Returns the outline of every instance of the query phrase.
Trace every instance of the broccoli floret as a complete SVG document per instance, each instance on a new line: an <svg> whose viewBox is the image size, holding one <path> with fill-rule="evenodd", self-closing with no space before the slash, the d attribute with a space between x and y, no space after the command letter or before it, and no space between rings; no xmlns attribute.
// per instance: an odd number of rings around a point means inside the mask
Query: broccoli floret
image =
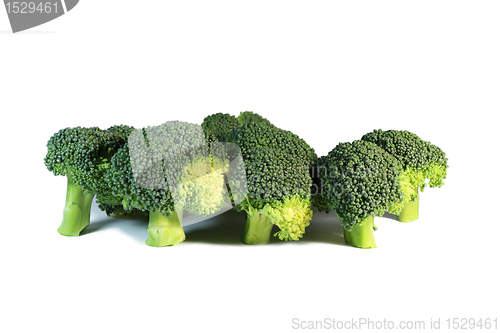
<svg viewBox="0 0 500 333"><path fill-rule="evenodd" d="M57 175L67 176L67 189L66 202L63 214L63 220L58 230L62 235L71 236L77 236L90 224L90 213L92 201L95 195L98 203L105 203L110 206L118 205L119 201L112 194L111 190L105 181L104 175L110 166L111 158L117 150L125 144L125 138L122 132L118 133L112 131L102 130L97 127L86 128L80 127L62 129L51 137L47 144L47 153L44 160L47 169ZM126 129L123 126L119 128Z"/></svg>
<svg viewBox="0 0 500 333"><path fill-rule="evenodd" d="M240 124L242 125L244 124L253 122L254 123L262 123L270 125L272 125L270 121L258 114L251 111L243 111L245 112L240 112L239 116L237 118Z"/></svg>
<svg viewBox="0 0 500 333"><path fill-rule="evenodd" d="M201 126L207 135L212 135L216 137L218 141L222 142L226 141L227 137L231 132L233 130L240 126L240 123L237 118L229 114L220 113L216 113L205 118Z"/></svg>
<svg viewBox="0 0 500 333"><path fill-rule="evenodd" d="M258 114L251 111L245 111L240 113L238 117L225 113L218 113L205 117L205 118L201 126L207 135L214 135L218 141L222 142L226 142L230 133L235 129L242 125L249 123L262 123L272 125L268 120Z"/></svg>
<svg viewBox="0 0 500 333"><path fill-rule="evenodd" d="M242 242L249 244L264 244L269 243L271 230L274 224L278 226L280 230L273 235L283 240L299 240L302 236L312 217L310 188L312 182L309 169L316 159L316 155L313 149L303 140L291 132L279 129L271 125L262 123L247 123L231 132L228 138L229 142L235 143L241 150L244 163L248 193L244 199L237 206L237 210L247 212L247 222Z"/></svg>
<svg viewBox="0 0 500 333"><path fill-rule="evenodd" d="M159 246L176 245L185 239L182 223L182 211L187 210L203 216L217 212L226 202L227 198L224 183L224 174L227 170L227 161L222 161L210 154L204 132L199 125L176 121L171 121L155 127L150 127L132 132L126 145L115 154L111 160L112 166L106 174L106 179L114 194L122 198L122 205L126 210L135 209L149 212L148 239L145 243L151 246Z"/></svg>
<svg viewBox="0 0 500 333"><path fill-rule="evenodd" d="M423 140L416 135L410 132L393 130L384 131L379 129L364 135L362 140L376 144L385 150L393 156L403 165L404 171L400 178L401 186L405 196L405 200L391 207L389 212L398 215L399 221L404 222L410 222L418 219L419 197L418 193L424 189L428 180L429 187L441 187L444 183L448 167L446 155L440 148L428 142Z"/></svg>
<svg viewBox="0 0 500 333"><path fill-rule="evenodd" d="M117 134L125 140L127 140L129 136L135 129L136 128L126 125L115 125L108 128L107 131Z"/></svg>
<svg viewBox="0 0 500 333"><path fill-rule="evenodd" d="M320 182L319 193L320 199L314 203L320 202L319 209L327 211L333 209L344 228L344 235L346 243L361 248L375 248L376 246L373 234L375 215L381 215L392 206L400 202L403 198L399 178L403 170L397 159L373 143L359 140L350 143L340 143L325 156L319 158L317 164L315 172Z"/></svg>

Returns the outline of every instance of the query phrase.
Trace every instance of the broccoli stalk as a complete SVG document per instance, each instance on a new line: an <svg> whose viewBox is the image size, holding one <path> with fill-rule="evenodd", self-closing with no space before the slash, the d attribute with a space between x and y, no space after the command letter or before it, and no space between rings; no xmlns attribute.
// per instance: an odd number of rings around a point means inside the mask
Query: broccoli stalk
<svg viewBox="0 0 500 333"><path fill-rule="evenodd" d="M351 230L344 229L344 235L345 243L355 247L367 249L376 248L376 245L373 233L376 229L374 225L374 216L369 216L359 224L352 226Z"/></svg>
<svg viewBox="0 0 500 333"><path fill-rule="evenodd" d="M270 241L271 232L274 224L272 219L266 214L259 212L255 212L253 215L247 214L247 221L242 239L245 244L250 244L254 245L261 244L268 244Z"/></svg>
<svg viewBox="0 0 500 333"><path fill-rule="evenodd" d="M401 222L411 222L416 221L419 217L419 198L418 193L419 191L417 186L413 190L413 194L417 196L416 197L415 199L410 201L406 204L398 215L398 220Z"/></svg>
<svg viewBox="0 0 500 333"><path fill-rule="evenodd" d="M90 222L90 217L91 207L94 196L94 194L84 192L81 186L74 184L72 180L67 176L67 189L65 206L63 212L63 220L58 230L61 235L68 236L79 236L81 232L89 226Z"/></svg>
<svg viewBox="0 0 500 333"><path fill-rule="evenodd" d="M155 247L172 246L177 244L185 240L185 234L182 225L183 210L173 211L171 216L167 216L157 213L150 213L149 218L149 225L147 229L149 237L146 241L147 245Z"/></svg>

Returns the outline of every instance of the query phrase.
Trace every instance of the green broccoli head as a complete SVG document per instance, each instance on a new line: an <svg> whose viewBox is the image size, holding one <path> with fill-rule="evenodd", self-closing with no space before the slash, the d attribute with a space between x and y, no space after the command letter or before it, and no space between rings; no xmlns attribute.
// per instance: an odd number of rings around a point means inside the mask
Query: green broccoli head
<svg viewBox="0 0 500 333"><path fill-rule="evenodd" d="M134 131L129 137L128 143L113 156L111 168L106 175L106 179L114 194L120 196L125 210L133 208L167 216L171 216L174 212L186 209L200 215L206 215L217 212L226 202L224 182L224 167L228 164L223 161L215 161L209 150L204 132L199 125L176 121L172 121L156 126Z"/></svg>
<svg viewBox="0 0 500 333"><path fill-rule="evenodd" d="M272 125L270 121L258 114L251 111L243 111L245 112L240 112L239 116L237 118L240 124L243 125L249 123L263 123L268 125Z"/></svg>
<svg viewBox="0 0 500 333"><path fill-rule="evenodd" d="M67 176L67 188L65 208L63 212L63 220L58 230L62 234L68 236L78 236L90 223L90 214L93 197L95 197L100 208L110 214L120 209L121 199L115 196L106 181L104 176L111 165L111 157L126 143L126 133L130 128L121 124L108 130L102 130L96 127L87 128L79 127L63 129L53 135L47 143L47 153L44 160L47 169L57 175Z"/></svg>
<svg viewBox="0 0 500 333"><path fill-rule="evenodd" d="M134 127L126 125L115 125L110 127L106 130L108 131L118 135L124 139L126 141L127 141L129 136L135 129Z"/></svg>
<svg viewBox="0 0 500 333"><path fill-rule="evenodd" d="M405 176L412 187L423 189L426 185L428 179L430 187L441 187L444 183L448 166L445 154L440 148L428 142L423 140L416 135L408 131L402 131L392 130L384 131L379 129L364 135L362 140L376 144L395 157L403 166L406 174Z"/></svg>
<svg viewBox="0 0 500 333"><path fill-rule="evenodd" d="M262 123L247 123L231 132L228 138L229 142L233 142L240 148L244 163L248 193L245 199L236 208L246 211L248 216L247 225L247 233L244 237L245 242L253 244L268 242L268 238L261 240L263 231L256 227L252 226L254 220L269 220L268 225L276 224L281 230L274 235L283 240L297 240L301 238L312 216L310 205L310 188L312 182L309 169L316 159L316 155L313 149L303 140L291 132L279 129L271 125Z"/></svg>
<svg viewBox="0 0 500 333"><path fill-rule="evenodd" d="M399 203L403 198L399 178L403 170L397 159L375 144L370 142L358 140L351 143L340 143L325 156L318 159L316 170L318 177L321 182L320 193L323 208L333 208L344 229L349 231L354 227L359 225L370 216L380 215L394 205Z"/></svg>
<svg viewBox="0 0 500 333"><path fill-rule="evenodd" d="M240 124L237 118L229 114L220 113L216 113L206 117L201 125L207 136L215 136L218 141L224 142L231 131L240 126Z"/></svg>
<svg viewBox="0 0 500 333"><path fill-rule="evenodd" d="M104 180L104 175L110 164L111 157L124 145L126 140L123 136L112 131L102 130L97 127L86 128L80 127L73 128L65 128L54 134L49 140L47 144L47 153L44 160L47 169L57 175L67 176L75 184L81 186L84 191L96 195L98 199L108 198L110 194L109 188Z"/></svg>
<svg viewBox="0 0 500 333"><path fill-rule="evenodd" d="M441 187L444 183L448 167L446 155L440 148L428 142L423 140L416 135L408 131L402 131L392 130L384 131L379 129L364 135L362 140L376 144L385 150L397 159L403 165L403 172L400 176L400 183L404 196L404 200L392 206L389 212L397 214L400 222L410 222L418 219L419 194L419 190L423 190L428 181L430 187Z"/></svg>

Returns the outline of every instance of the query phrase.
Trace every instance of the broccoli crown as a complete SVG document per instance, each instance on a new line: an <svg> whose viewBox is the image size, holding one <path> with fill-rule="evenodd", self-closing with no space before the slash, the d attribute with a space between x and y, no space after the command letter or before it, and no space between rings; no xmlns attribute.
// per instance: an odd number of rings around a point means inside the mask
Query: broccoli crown
<svg viewBox="0 0 500 333"><path fill-rule="evenodd" d="M171 121L155 127L150 127L132 132L126 145L115 154L111 160L112 166L106 175L106 179L115 194L122 198L123 207L128 210L135 209L157 213L168 216L177 210L187 209L201 215L211 214L219 210L226 201L224 182L224 170L215 170L212 158L209 152L205 135L199 125L176 121ZM223 165L219 160L217 165Z"/></svg>
<svg viewBox="0 0 500 333"><path fill-rule="evenodd" d="M127 137L134 128L124 125L117 125L106 130L102 130L97 127L86 128L80 127L62 129L51 137L47 144L48 150L45 159L45 166L56 175L68 176L76 185L80 185L85 192L94 194L99 207L108 214L121 210L121 198L114 195L113 192L105 180L105 175L107 171L111 166L111 158L119 149L125 145Z"/></svg>
<svg viewBox="0 0 500 333"><path fill-rule="evenodd" d="M325 156L318 159L317 168L318 177L321 182L320 194L323 206L333 208L342 224L346 230L351 230L352 226L358 225L369 216L381 215L393 205L403 200L403 195L398 178L402 172L402 167L395 157L373 143L365 141L358 140L351 143L340 143Z"/></svg>
<svg viewBox="0 0 500 333"><path fill-rule="evenodd" d="M228 136L228 140L239 146L244 162L248 193L245 199L237 206L239 210L244 210L251 216L257 210L272 217L274 223L281 229L277 234L280 239L291 240L298 240L302 235L312 216L312 212L310 208L310 189L312 182L309 169L316 159L316 155L313 149L303 140L291 132L279 129L271 125L262 123L247 123L236 129Z"/></svg>
<svg viewBox="0 0 500 333"><path fill-rule="evenodd" d="M108 128L107 131L117 134L125 140L127 140L130 134L134 131L134 127L129 126L125 125L115 125Z"/></svg>
<svg viewBox="0 0 500 333"><path fill-rule="evenodd" d="M243 111L245 112L240 112L239 116L237 118L240 124L242 125L248 123L254 122L255 123L262 123L270 125L272 125L270 121L258 114L251 111Z"/></svg>
<svg viewBox="0 0 500 333"><path fill-rule="evenodd" d="M298 165L310 167L316 161L317 157L315 151L303 139L289 131L283 130L271 125L260 123L249 123L243 125L232 131L228 137L228 141L237 144L240 148L245 161L259 161L265 159L272 159L272 157L288 159L292 160L294 165Z"/></svg>
<svg viewBox="0 0 500 333"><path fill-rule="evenodd" d="M207 135L207 137L214 136L218 139L217 140L222 142L226 141L227 136L231 131L240 126L240 123L237 118L229 114L220 113L216 113L205 118L201 126Z"/></svg>
<svg viewBox="0 0 500 333"><path fill-rule="evenodd" d="M441 187L446 176L447 163L447 159L444 152L438 147L428 142L423 140L416 135L408 131L402 131L392 130L384 131L379 129L366 134L362 138L363 141L371 142L376 144L395 157L403 166L406 173L406 176L413 187L418 187L422 189L426 186L426 179L429 180L429 187Z"/></svg>
<svg viewBox="0 0 500 333"><path fill-rule="evenodd" d="M122 136L111 131L102 130L97 127L86 128L80 127L73 128L65 128L54 134L49 140L47 144L48 149L44 161L47 169L57 175L67 176L77 185L82 186L83 191L92 193L99 197L107 197L109 189L103 179L105 173L111 159L115 152L125 144L125 140Z"/></svg>

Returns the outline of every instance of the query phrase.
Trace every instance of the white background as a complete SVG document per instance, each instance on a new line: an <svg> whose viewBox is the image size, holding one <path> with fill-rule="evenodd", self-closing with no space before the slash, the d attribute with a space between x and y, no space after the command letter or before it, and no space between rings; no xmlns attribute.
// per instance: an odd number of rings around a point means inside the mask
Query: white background
<svg viewBox="0 0 500 333"><path fill-rule="evenodd" d="M341 320L365 317L375 320L425 320L428 331L430 319L441 318L441 328L446 328L446 317L491 318L499 315L498 186L498 113L500 105L500 3L496 1L154 1L82 0L71 12L58 19L23 33L11 34L6 12L0 8L0 109L2 113L2 177L0 247L0 332L186 332L291 332L293 317L302 321ZM66 185L64 177L54 177L43 165L47 139L61 128L80 125L105 127L121 123L140 127L177 119L200 124L205 116L217 112L238 113L245 110L257 111L276 125L299 134L323 156L339 142L355 140L375 128L409 130L441 147L448 155L450 167L444 188L426 190L421 196L419 221L405 225L388 218L377 218L377 249L363 250L344 246L340 224L332 215L316 214L300 242L274 242L266 246L248 246L240 243L245 216L234 212L186 228L187 241L171 248L153 248L145 245L147 221L112 219L95 210L89 232L78 238L63 237L56 232L62 217Z"/></svg>

